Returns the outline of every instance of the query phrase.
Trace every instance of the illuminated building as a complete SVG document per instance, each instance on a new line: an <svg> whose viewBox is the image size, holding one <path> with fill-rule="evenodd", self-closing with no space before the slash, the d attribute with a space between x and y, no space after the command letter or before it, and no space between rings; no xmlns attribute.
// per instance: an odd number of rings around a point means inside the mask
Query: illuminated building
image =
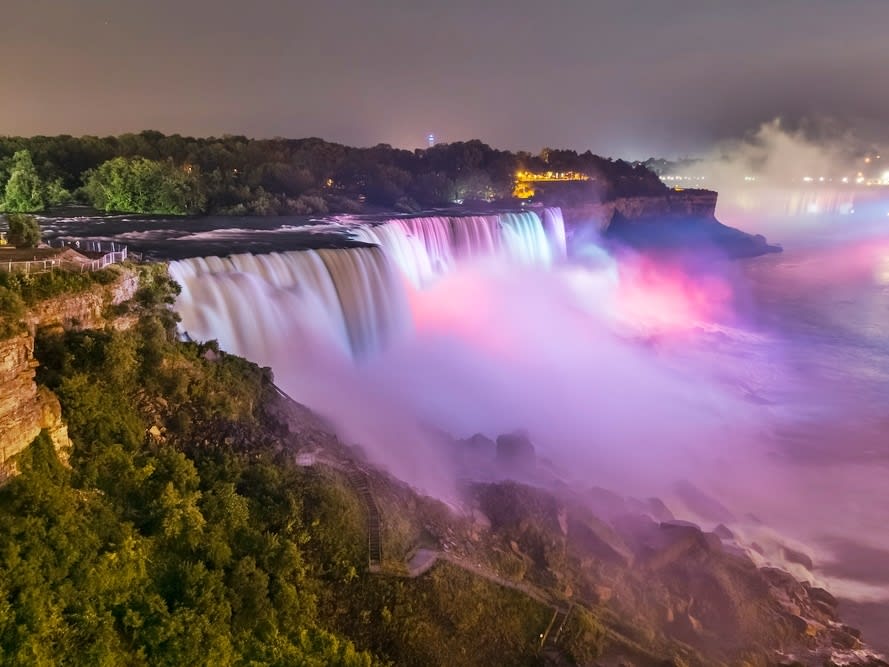
<svg viewBox="0 0 889 667"><path fill-rule="evenodd" d="M554 182L587 181L591 178L583 173L571 171L563 172L556 172L550 171L537 173L523 170L519 170L516 174L514 185L513 196L520 199L527 199L533 197L536 191L534 187L533 183Z"/></svg>

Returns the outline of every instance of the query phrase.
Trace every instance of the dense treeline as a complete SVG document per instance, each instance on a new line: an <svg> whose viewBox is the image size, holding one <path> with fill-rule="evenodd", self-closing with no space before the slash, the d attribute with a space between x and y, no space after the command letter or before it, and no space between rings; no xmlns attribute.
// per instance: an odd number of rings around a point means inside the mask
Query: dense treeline
<svg viewBox="0 0 889 667"><path fill-rule="evenodd" d="M13 666L100 665L296 665L315 666L536 664L535 644L552 611L523 595L473 577L456 568L440 567L416 581L369 574L363 505L341 474L331 469L298 467L286 447L287 433L266 408L273 394L268 371L207 345L177 342L174 314L166 308L178 289L159 266L144 268L143 282L129 311L139 319L133 329L42 334L37 342L38 380L58 394L73 444L67 466L61 462L45 434L18 457L19 474L0 488L0 664Z"/></svg>
<svg viewBox="0 0 889 667"><path fill-rule="evenodd" d="M453 204L460 201L508 201L512 196L514 175L520 169L535 171L579 171L593 179L583 185L582 196L589 199L662 192L663 186L654 174L641 166L574 151L546 149L537 155L496 150L477 140L438 145L428 149L411 151L380 145L370 148L353 148L315 138L256 140L240 136L193 138L148 131L116 137L63 137L0 138L0 191L4 211L34 212L71 200L92 204L101 210L175 214L219 213L264 215L357 212L365 205L406 210Z"/></svg>

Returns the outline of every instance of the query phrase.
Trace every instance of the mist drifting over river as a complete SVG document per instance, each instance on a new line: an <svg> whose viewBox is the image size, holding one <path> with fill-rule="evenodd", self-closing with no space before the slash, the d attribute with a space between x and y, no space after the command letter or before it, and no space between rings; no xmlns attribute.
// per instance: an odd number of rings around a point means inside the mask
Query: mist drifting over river
<svg viewBox="0 0 889 667"><path fill-rule="evenodd" d="M292 273L305 252L214 263L188 259L172 266L185 289L178 305L184 329L197 338L219 338L222 347L272 367L279 384L295 398L330 418L345 441L360 444L373 462L429 493L458 503L457 481L473 474L455 453L454 439L525 429L538 452L538 484L559 480L580 489L599 485L623 495L663 498L676 514L710 528L725 522L757 562L778 564L856 600L889 601L889 585L874 554L889 553L887 474L889 450L880 433L886 422L879 408L889 399L889 305L887 271L889 238L855 238L736 263L683 263L591 246L578 253L584 260L562 260L541 218L526 213L512 242L492 237L462 246L449 235L461 223L496 231L504 222L487 220L418 223L401 238L408 246L382 242L378 251L322 251L318 258L334 277L333 286L322 287L302 269ZM722 508L716 514L681 490L690 487ZM814 569L787 560L787 548L813 558Z"/></svg>

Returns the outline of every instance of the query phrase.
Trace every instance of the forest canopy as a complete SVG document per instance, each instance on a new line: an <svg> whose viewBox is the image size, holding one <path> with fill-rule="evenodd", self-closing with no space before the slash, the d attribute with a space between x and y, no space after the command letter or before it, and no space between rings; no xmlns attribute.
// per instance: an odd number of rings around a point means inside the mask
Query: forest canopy
<svg viewBox="0 0 889 667"><path fill-rule="evenodd" d="M409 151L382 144L369 148L355 148L318 139L252 139L242 136L196 138L146 131L114 137L73 136L0 137L0 210L30 213L68 202L81 202L105 211L173 214L297 215L356 212L368 207L410 211L468 201L511 201L516 171L575 171L591 177L572 196L582 196L586 200L607 200L622 196L662 193L665 189L655 174L641 165L568 150L545 149L538 154L497 150L476 139Z"/></svg>

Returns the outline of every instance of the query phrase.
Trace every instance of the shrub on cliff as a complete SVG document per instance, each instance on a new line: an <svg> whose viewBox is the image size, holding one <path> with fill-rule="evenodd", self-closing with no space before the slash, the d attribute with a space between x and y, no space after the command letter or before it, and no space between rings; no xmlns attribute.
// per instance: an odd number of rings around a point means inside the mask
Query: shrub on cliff
<svg viewBox="0 0 889 667"><path fill-rule="evenodd" d="M26 311L25 307L20 295L14 291L0 285L0 340L6 339L22 331L24 327L23 321Z"/></svg>
<svg viewBox="0 0 889 667"><path fill-rule="evenodd" d="M36 274L11 273L0 271L0 286L5 288L17 294L26 306L32 306L44 300L63 295L82 292L90 289L97 285L109 285L119 278L123 270L120 265L113 265L99 271L78 273L65 271L54 271Z"/></svg>
<svg viewBox="0 0 889 667"><path fill-rule="evenodd" d="M11 244L18 248L31 248L35 247L40 243L41 237L41 230L34 216L20 213L7 213L6 217L8 225L8 239Z"/></svg>
<svg viewBox="0 0 889 667"><path fill-rule="evenodd" d="M595 617L583 608L575 606L570 612L560 636L560 642L564 650L572 659L574 664L581 665L593 664L594 660L601 655L607 635L604 629Z"/></svg>

